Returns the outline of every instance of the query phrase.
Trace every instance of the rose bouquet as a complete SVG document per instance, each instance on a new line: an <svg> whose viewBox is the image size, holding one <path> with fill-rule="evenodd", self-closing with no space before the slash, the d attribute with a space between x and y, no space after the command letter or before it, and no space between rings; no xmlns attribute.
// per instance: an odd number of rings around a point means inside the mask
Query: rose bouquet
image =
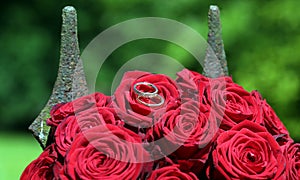
<svg viewBox="0 0 300 180"><path fill-rule="evenodd" d="M164 75L138 71L127 72L113 95L109 96L100 93L96 93L82 97L71 102L58 104L52 108L47 124L52 127L48 145L38 158L29 164L21 175L21 179L146 179L279 179L300 179L300 144L294 143L287 130L273 110L257 91L248 92L238 85L234 83L230 77L208 78L198 73L185 69L178 73L175 81Z"/></svg>

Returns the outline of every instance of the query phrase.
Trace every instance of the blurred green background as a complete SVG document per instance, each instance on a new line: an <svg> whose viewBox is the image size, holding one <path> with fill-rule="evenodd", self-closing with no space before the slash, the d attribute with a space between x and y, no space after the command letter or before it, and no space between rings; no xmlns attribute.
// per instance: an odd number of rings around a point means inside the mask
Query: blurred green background
<svg viewBox="0 0 300 180"><path fill-rule="evenodd" d="M191 27L207 38L207 13L210 4L217 4L221 10L221 18L223 26L223 37L230 73L235 81L250 91L256 89L267 99L289 130L291 135L296 141L300 143L300 125L299 118L300 100L299 96L300 84L299 80L300 58L300 20L299 1L287 0L262 1L258 0L246 1L235 0L227 1L211 1L187 0L169 1L159 0L155 1L147 0L141 1L137 0L125 1L120 0L86 1L45 1L31 0L27 1L16 0L2 2L0 9L0 98L0 151L1 155L0 164L0 179L18 179L25 166L38 156L41 150L27 128L45 105L50 95L57 74L59 55L61 20L61 9L68 4L76 7L78 15L78 27L80 47L82 51L94 37L107 28L120 22L133 18L153 16L174 19ZM101 91L108 93L110 88L105 85L111 84L114 74L127 60L141 54L153 52L168 55L178 60L186 67L199 72L203 70L192 59L191 55L184 50L168 42L156 40L139 40L127 44L116 50L108 59L103 66L99 75L97 84Z"/></svg>

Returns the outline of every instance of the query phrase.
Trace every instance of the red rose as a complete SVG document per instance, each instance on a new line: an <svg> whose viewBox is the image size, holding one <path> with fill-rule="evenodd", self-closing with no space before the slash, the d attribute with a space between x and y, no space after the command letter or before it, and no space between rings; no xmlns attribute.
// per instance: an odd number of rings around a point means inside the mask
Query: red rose
<svg viewBox="0 0 300 180"><path fill-rule="evenodd" d="M76 119L77 117L77 121L82 131L83 131L90 128L101 125L110 124L116 125L123 126L124 122L119 119L113 108L107 107L95 107L97 108L92 108L85 111L83 111L77 114Z"/></svg>
<svg viewBox="0 0 300 180"><path fill-rule="evenodd" d="M240 86L232 82L232 79L229 77L219 77L221 78L212 79L209 84L209 87L207 87L207 101L211 103L211 111L216 115L217 119L221 120L220 128L223 130L228 130L235 125L245 120L249 120L258 124L262 124L261 109L259 106L259 104L254 97Z"/></svg>
<svg viewBox="0 0 300 180"><path fill-rule="evenodd" d="M179 180L198 180L198 179L195 174L194 174L191 172L184 172L180 171L180 170L177 165L171 165L173 166L168 166L157 169L153 171L148 179L149 180L165 180L169 179Z"/></svg>
<svg viewBox="0 0 300 180"><path fill-rule="evenodd" d="M200 92L200 89L203 88L208 85L210 79L196 72L185 69L181 71L177 73L177 75L176 82L179 87L180 91L183 95L186 94L186 96L190 95L195 96L196 95L197 97ZM196 90L197 94L189 94L192 92L195 92ZM200 84L203 86L199 86ZM200 83L204 83L202 84ZM191 92L189 92L190 90ZM192 96L188 96L190 97Z"/></svg>
<svg viewBox="0 0 300 180"><path fill-rule="evenodd" d="M64 175L72 179L133 179L137 179L142 170L142 163L143 158L147 158L147 154L142 146L140 137L134 133L124 128L109 124L105 126L97 126L82 132L77 135L65 157L64 170Z"/></svg>
<svg viewBox="0 0 300 180"><path fill-rule="evenodd" d="M61 103L53 107L51 111L50 110L50 114L51 118L47 119L47 124L53 127L56 127L62 120L71 115L73 115L92 107L103 107L108 106L111 102L111 100L109 96L105 96L104 94L99 93L95 93L81 97L73 101L66 103Z"/></svg>
<svg viewBox="0 0 300 180"><path fill-rule="evenodd" d="M40 180L53 179L54 175L53 171L53 167L57 159L57 153L54 148L54 145L52 144L45 149L38 158L30 163L26 168L22 174L20 178L22 180Z"/></svg>
<svg viewBox="0 0 300 180"><path fill-rule="evenodd" d="M62 121L57 127L54 135L55 139L55 144L56 142L58 152L63 156L65 156L66 151L68 150L73 141L75 137L79 132L84 131L91 128L96 126L108 124L120 125L123 123L119 120L118 120L112 108L104 107L95 107L97 108L88 109L79 113L78 114L69 116Z"/></svg>
<svg viewBox="0 0 300 180"><path fill-rule="evenodd" d="M159 146L161 150L166 156L172 154L180 164L185 164L186 168L193 169L193 172L198 173L202 168L208 157L210 148L205 147L210 145L209 143L213 140L218 130L218 125L212 114L209 118L203 113L199 112L198 103L192 100L184 102L178 109L168 111L160 120L160 121L147 131L147 140L150 142L156 141L153 143Z"/></svg>
<svg viewBox="0 0 300 180"><path fill-rule="evenodd" d="M196 72L190 71L185 69L177 74L179 76L176 80L177 84L178 82L179 89L183 92L181 98L188 97L198 101L199 103L199 107L201 112L209 112L205 114L210 116L211 114L216 115L217 121L221 122L220 127L223 130L227 130L236 124L244 120L248 120L256 122L261 125L262 121L261 112L258 101L257 103L255 99L249 92L246 91L240 86L234 83L230 77L223 77L211 79L207 78L200 74ZM198 96L194 95L198 92Z"/></svg>
<svg viewBox="0 0 300 180"><path fill-rule="evenodd" d="M175 82L165 75L159 74L151 74L146 72L134 71L125 73L125 74L119 86L115 91L114 96L113 105L117 113L123 121L134 127L150 127L153 123L155 121L154 116L161 116L165 112L168 107L178 104L179 94ZM158 90L157 94L161 96L164 100L164 102L161 106L157 107L149 107L143 104L137 100L138 96L134 90L134 85L139 82L145 82L150 83L157 87ZM140 85L136 87L139 91L148 92L153 92L154 90L152 87L144 85ZM151 98L141 98L141 100L147 103L150 103Z"/></svg>
<svg viewBox="0 0 300 180"><path fill-rule="evenodd" d="M212 153L213 163L207 172L209 177L215 179L284 179L286 176L284 171L285 169L286 162L279 145L272 136L264 127L247 120L237 125L234 126L231 130L223 132L218 138L216 142L216 147Z"/></svg>
<svg viewBox="0 0 300 180"><path fill-rule="evenodd" d="M282 122L278 117L274 111L271 107L266 101L267 100L262 100L261 103L263 117L263 121L264 125L269 132L273 135L287 135L288 139L291 139L288 131Z"/></svg>
<svg viewBox="0 0 300 180"><path fill-rule="evenodd" d="M196 72L191 71L186 69L185 69L180 72L177 73L177 77L176 82L181 95L182 100L186 99L187 102L191 99L192 99L200 104L198 106L201 112L205 113L210 111L211 107L210 103L207 102L207 94L205 94L207 90L206 90L209 85L209 79L206 77Z"/></svg>
<svg viewBox="0 0 300 180"><path fill-rule="evenodd" d="M298 143L294 143L290 141L285 145L282 148L286 157L287 161L286 165L286 169L287 179L296 180L300 180L300 144Z"/></svg>
<svg viewBox="0 0 300 180"><path fill-rule="evenodd" d="M70 179L66 176L64 174L63 164L60 162L58 161L57 160L53 166L53 172L54 176L53 180L68 180Z"/></svg>

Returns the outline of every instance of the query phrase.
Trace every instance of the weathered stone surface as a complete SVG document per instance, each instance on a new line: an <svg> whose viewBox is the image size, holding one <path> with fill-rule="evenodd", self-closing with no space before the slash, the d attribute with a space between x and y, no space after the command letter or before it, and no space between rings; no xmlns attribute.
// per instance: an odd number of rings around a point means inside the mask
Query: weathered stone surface
<svg viewBox="0 0 300 180"><path fill-rule="evenodd" d="M228 75L228 70L225 52L224 50L224 46L222 38L222 30L220 18L220 12L218 7L212 5L209 10L208 17L208 28L209 26L208 40L207 40L209 45L207 49L206 56L204 63L204 74L205 76L214 78L226 75Z"/></svg>
<svg viewBox="0 0 300 180"><path fill-rule="evenodd" d="M49 113L51 109L55 104L63 102L67 102L87 94L88 92L84 73L82 63L80 59L80 54L77 35L77 16L75 8L70 6L68 6L63 9L62 14L63 23L62 21L61 41L60 60L58 74L52 93L46 105L38 116L30 126L29 128L42 147L42 149L46 147L50 127L46 125L46 119L50 117Z"/></svg>

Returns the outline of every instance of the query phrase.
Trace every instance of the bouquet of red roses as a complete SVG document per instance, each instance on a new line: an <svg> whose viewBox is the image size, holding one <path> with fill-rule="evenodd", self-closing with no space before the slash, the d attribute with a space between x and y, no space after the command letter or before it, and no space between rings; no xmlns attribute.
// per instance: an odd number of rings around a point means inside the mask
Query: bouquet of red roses
<svg viewBox="0 0 300 180"><path fill-rule="evenodd" d="M27 166L22 175L21 179L150 179L263 179L300 179L300 144L294 143L287 130L273 110L257 91L248 92L238 85L234 83L230 77L208 78L198 73L185 69L178 73L175 81L164 75L138 71L127 72L113 95L109 96L100 93L96 93L82 97L71 102L58 104L52 108L47 124L52 127L49 139L49 144L39 157Z"/></svg>

